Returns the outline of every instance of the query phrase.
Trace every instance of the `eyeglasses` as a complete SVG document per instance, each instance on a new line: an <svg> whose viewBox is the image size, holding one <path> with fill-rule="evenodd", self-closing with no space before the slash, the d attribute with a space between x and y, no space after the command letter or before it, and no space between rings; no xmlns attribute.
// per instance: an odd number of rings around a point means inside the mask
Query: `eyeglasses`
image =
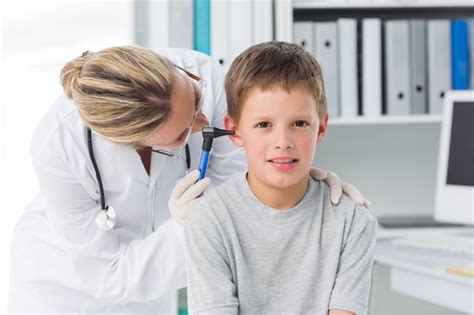
<svg viewBox="0 0 474 315"><path fill-rule="evenodd" d="M190 124L184 132L183 130L183 134L186 133L184 140L181 145L177 148L173 149L165 149L149 147L144 147L141 149L164 155L168 157L178 159L180 155L181 150L187 143L191 134L197 118L202 108L206 86L206 81L198 76L177 65L173 65L177 68L186 74L186 76L197 82L197 84L200 90L200 98L196 102L192 120Z"/></svg>

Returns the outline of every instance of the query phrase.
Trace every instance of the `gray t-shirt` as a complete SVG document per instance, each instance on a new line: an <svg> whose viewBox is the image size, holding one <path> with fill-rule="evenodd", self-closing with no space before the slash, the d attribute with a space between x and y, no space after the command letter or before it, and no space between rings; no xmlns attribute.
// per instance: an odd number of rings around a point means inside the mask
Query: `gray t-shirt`
<svg viewBox="0 0 474 315"><path fill-rule="evenodd" d="M327 314L329 309L341 309L365 315L367 308L377 224L375 219L366 208L356 205L345 194L338 206L331 205L328 187L324 183L310 179L308 189L303 199L293 208L285 212L272 209L257 199L250 189L245 174L241 174L211 191L190 211L185 228L186 246L186 262L188 281L188 305L191 313L234 314L238 313L267 314L293 314L298 313Z"/></svg>

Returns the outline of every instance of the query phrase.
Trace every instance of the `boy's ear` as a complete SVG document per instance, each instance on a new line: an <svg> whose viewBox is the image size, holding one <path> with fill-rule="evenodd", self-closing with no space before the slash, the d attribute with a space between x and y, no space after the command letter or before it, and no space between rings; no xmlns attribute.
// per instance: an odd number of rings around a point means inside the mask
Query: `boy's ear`
<svg viewBox="0 0 474 315"><path fill-rule="evenodd" d="M324 139L327 133L328 123L328 113L326 113L323 119L320 120L319 128L318 133L317 140L317 144L321 143Z"/></svg>
<svg viewBox="0 0 474 315"><path fill-rule="evenodd" d="M238 130L237 125L234 120L235 119L231 118L227 113L224 118L224 125L226 130L234 130L236 134L229 136L230 140L238 147L243 147L243 142Z"/></svg>

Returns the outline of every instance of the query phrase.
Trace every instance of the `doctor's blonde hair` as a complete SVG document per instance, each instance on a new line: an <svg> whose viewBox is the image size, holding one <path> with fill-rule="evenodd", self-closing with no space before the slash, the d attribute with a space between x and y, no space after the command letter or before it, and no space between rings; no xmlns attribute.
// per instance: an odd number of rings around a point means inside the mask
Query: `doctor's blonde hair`
<svg viewBox="0 0 474 315"><path fill-rule="evenodd" d="M170 101L173 84L174 65L168 60L148 49L130 46L123 46L104 49L96 53L86 52L79 57L67 63L61 71L60 80L67 97L73 100L84 123L93 130L113 142L135 148L139 147L137 142L145 138L155 131L169 116L171 110Z"/></svg>

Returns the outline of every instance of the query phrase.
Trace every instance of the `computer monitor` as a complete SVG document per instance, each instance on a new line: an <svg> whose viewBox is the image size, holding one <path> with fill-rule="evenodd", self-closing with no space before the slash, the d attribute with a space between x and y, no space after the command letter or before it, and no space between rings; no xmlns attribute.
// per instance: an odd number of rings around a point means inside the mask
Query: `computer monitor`
<svg viewBox="0 0 474 315"><path fill-rule="evenodd" d="M474 90L468 91L449 91L445 96L442 120L436 198L434 216L437 221L444 222L474 225Z"/></svg>

